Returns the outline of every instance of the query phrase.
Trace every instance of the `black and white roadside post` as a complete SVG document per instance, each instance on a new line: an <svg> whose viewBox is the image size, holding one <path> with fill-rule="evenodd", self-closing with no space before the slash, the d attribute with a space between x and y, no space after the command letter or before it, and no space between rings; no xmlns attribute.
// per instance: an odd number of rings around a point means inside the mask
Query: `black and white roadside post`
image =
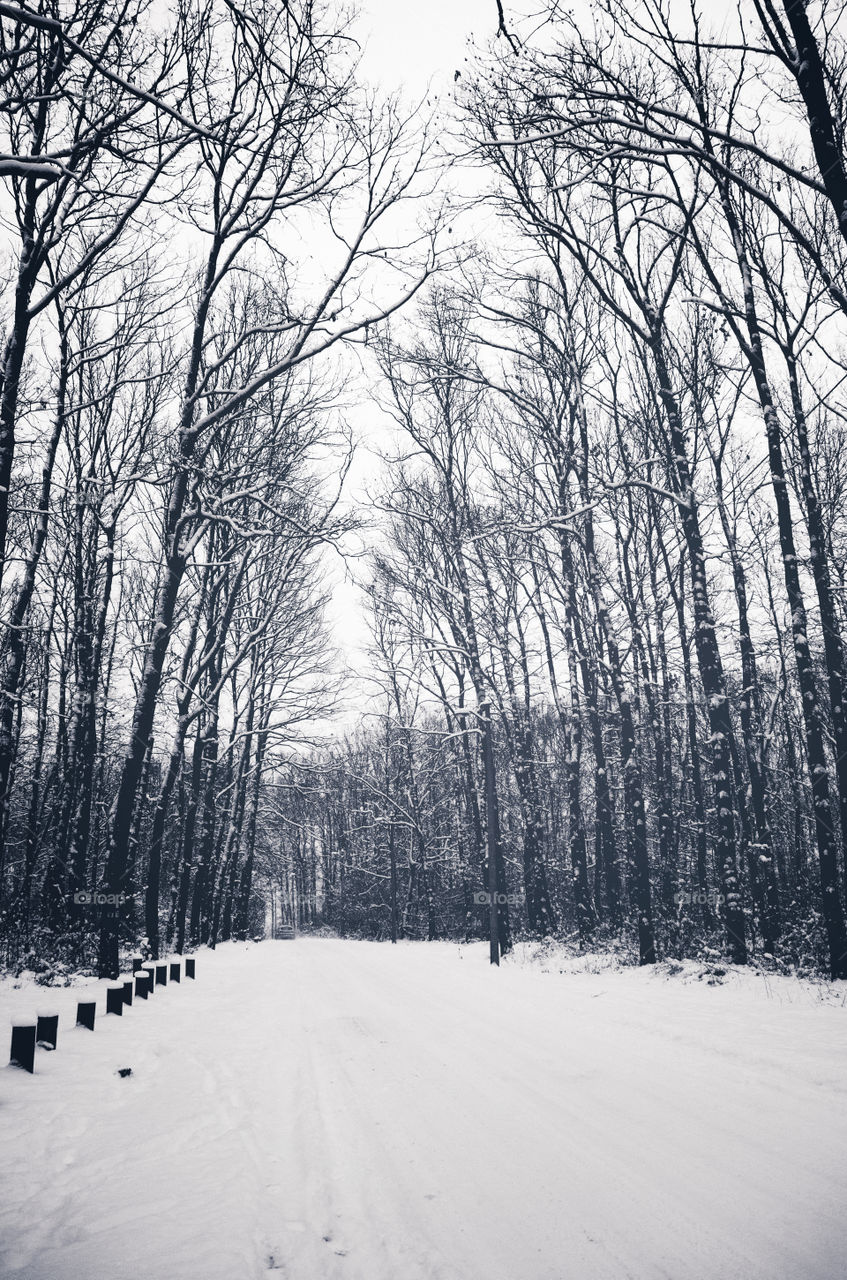
<svg viewBox="0 0 847 1280"><path fill-rule="evenodd" d="M55 1050L57 1043L58 1021L58 1013L51 1009L37 1011L37 1021L36 1042L39 1047Z"/></svg>
<svg viewBox="0 0 847 1280"><path fill-rule="evenodd" d="M11 1041L10 1064L21 1068L31 1074L34 1073L34 1066L36 1042L36 1022L29 1020L13 1020Z"/></svg>
<svg viewBox="0 0 847 1280"><path fill-rule="evenodd" d="M114 1014L118 1016L122 1016L124 1004L124 996L123 985L120 983L109 985L106 992L107 1006L106 1010L107 1014Z"/></svg>
<svg viewBox="0 0 847 1280"><path fill-rule="evenodd" d="M497 850L499 842L499 826L496 795L491 718L491 704L483 701L478 708L481 728L484 766L488 872L490 963L499 966L500 944L498 925L497 879Z"/></svg>
<svg viewBox="0 0 847 1280"><path fill-rule="evenodd" d="M77 1007L77 1018L76 1025L81 1026L93 1032L95 1023L96 1005L96 1001L79 1001Z"/></svg>

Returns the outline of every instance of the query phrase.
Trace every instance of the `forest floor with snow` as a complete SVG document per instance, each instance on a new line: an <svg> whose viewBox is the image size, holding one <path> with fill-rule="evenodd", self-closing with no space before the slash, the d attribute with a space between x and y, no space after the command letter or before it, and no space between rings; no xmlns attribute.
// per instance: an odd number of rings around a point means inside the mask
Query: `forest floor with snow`
<svg viewBox="0 0 847 1280"><path fill-rule="evenodd" d="M522 947L498 970L490 970L484 944L382 944L303 937L294 942L225 945L197 954L197 981L171 985L117 1017L104 1015L103 982L83 984L99 997L95 1033L73 1026L80 985L51 990L18 979L0 982L0 1022L54 1005L60 1014L57 1052L38 1050L35 1074L0 1069L0 1274L7 1280L251 1280L268 1275L314 1280L845 1280L847 1266L847 986L683 964L647 969L614 967L598 956L572 960L552 948Z"/></svg>

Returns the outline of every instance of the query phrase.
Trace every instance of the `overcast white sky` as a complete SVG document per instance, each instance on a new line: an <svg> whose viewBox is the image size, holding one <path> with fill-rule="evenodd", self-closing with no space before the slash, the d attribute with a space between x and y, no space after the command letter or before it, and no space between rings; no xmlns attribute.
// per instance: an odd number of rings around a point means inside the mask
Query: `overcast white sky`
<svg viewBox="0 0 847 1280"><path fill-rule="evenodd" d="M468 50L468 38L474 36L481 44L497 31L497 8L495 0L430 0L417 4L394 3L390 0L360 0L354 30L363 46L361 77L386 92L402 91L410 106L428 93L452 94L454 71L462 69ZM364 674L369 634L365 618L365 600L337 561L331 565L335 586L330 618L336 644L354 674ZM354 501L363 497L375 479L379 468L368 445L383 439L385 423L371 399L351 416L361 442L348 493ZM369 699L368 686L362 686L356 700L359 713ZM355 560L350 563L350 574L362 576L366 565ZM343 723L352 723L357 714L352 711Z"/></svg>
<svg viewBox="0 0 847 1280"><path fill-rule="evenodd" d="M357 6L360 16L357 27L366 43L362 69L369 79L388 88L405 87L412 96L423 94L431 81L436 91L451 84L454 71L462 67L468 36L472 34L481 39L491 35L497 27L497 9L495 0L424 0L420 3L399 3L394 0L361 0Z"/></svg>
<svg viewBox="0 0 847 1280"><path fill-rule="evenodd" d="M454 88L454 71L464 69L472 37L481 47L497 33L498 17L496 0L423 0L419 3L405 3L394 0L353 0L358 14L353 30L363 47L360 77L386 93L401 91L410 107L430 95L438 95L446 106ZM372 702L373 688L367 681L370 666L367 655L370 636L367 620L367 601L352 579L364 577L367 567L364 559L352 558L345 569L336 556L328 560L333 582L333 598L329 616L334 642L351 674L358 678L352 693L350 712L339 721L338 727L352 726ZM370 515L365 508L366 493L378 485L379 465L374 450L388 447L391 427L371 396L366 395L360 407L347 415L356 433L358 443L357 458L348 480L347 495L354 508L361 502L365 519ZM520 11L530 13L538 9L533 0L515 0L504 5L510 27L518 25L512 20Z"/></svg>

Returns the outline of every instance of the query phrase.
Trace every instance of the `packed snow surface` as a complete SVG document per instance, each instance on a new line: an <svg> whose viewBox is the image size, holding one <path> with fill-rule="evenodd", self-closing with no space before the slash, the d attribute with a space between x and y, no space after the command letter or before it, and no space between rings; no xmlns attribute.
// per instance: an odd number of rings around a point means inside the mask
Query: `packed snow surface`
<svg viewBox="0 0 847 1280"><path fill-rule="evenodd" d="M37 1050L36 1074L0 1069L0 1274L7 1280L247 1280L272 1274L307 1280L845 1280L847 1267L847 984L819 985L731 971L712 985L690 964L672 977L666 970L614 969L522 953L491 971L482 945L382 944L301 938L294 942L228 945L197 955L197 978L106 1018L103 982L53 992L28 984L0 984L3 1025L53 1004L60 1014L57 1052ZM74 1028L76 1000L86 991L99 999L95 1032Z"/></svg>

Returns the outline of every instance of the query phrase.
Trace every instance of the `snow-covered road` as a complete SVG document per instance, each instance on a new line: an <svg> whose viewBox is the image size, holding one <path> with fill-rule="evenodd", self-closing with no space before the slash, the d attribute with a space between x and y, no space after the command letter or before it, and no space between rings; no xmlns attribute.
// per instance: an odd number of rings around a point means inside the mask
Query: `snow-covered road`
<svg viewBox="0 0 847 1280"><path fill-rule="evenodd" d="M117 1019L101 1016L94 1034L72 1028L76 991L57 993L62 1016L58 1052L39 1054L36 1076L0 1071L0 1274L8 1280L243 1280L275 1274L305 1280L845 1280L847 1263L847 1008L808 985L743 976L717 986L636 970L564 974L514 962L490 972L483 948L438 944L384 945L303 938L294 943L232 944L198 957L198 983L169 989ZM0 1014L30 1013L43 990L0 990Z"/></svg>

